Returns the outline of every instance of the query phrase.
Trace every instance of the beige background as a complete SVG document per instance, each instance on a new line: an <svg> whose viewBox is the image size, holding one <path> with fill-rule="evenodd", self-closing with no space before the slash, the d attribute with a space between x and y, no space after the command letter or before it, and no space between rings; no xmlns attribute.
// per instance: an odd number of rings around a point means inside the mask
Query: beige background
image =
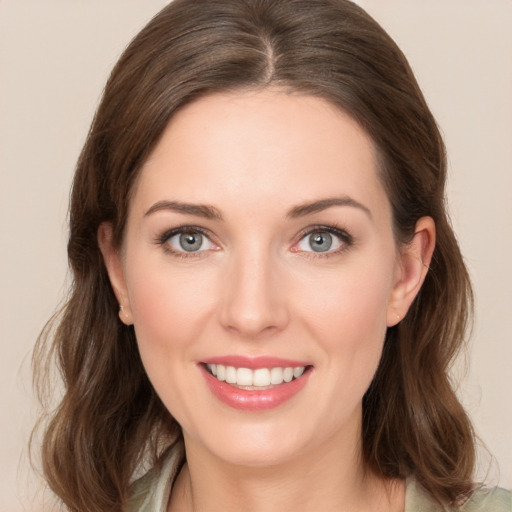
<svg viewBox="0 0 512 512"><path fill-rule="evenodd" d="M0 512L41 510L36 481L30 474L25 447L36 409L30 391L29 355L37 334L64 294L66 274L66 214L69 186L75 163L108 72L127 42L166 1L162 0L0 0L0 294L0 426ZM476 325L472 341L470 372L459 389L480 434L496 458L489 475L490 480L512 487L512 226L512 6L511 0L360 0L390 33L407 55L446 138L450 161L449 193L453 220L474 281L477 297ZM484 475L489 465L488 457L480 467Z"/></svg>

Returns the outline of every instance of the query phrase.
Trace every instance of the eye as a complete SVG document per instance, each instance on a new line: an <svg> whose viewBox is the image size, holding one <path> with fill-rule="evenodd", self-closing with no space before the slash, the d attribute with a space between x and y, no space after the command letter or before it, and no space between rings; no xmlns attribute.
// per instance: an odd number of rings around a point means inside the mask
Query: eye
<svg viewBox="0 0 512 512"><path fill-rule="evenodd" d="M319 228L309 232L299 240L295 250L299 251L319 253L333 253L351 245L352 240L349 234L342 230L335 228Z"/></svg>
<svg viewBox="0 0 512 512"><path fill-rule="evenodd" d="M166 249L174 253L179 253L184 256L188 254L192 255L204 251L216 249L216 245L202 232L197 228L178 228L165 233L160 237L159 242Z"/></svg>

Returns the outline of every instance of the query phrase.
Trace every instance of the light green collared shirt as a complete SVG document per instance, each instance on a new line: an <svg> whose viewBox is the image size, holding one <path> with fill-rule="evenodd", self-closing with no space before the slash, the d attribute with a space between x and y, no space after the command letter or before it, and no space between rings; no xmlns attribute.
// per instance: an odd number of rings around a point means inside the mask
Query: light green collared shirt
<svg viewBox="0 0 512 512"><path fill-rule="evenodd" d="M183 446L178 446L164 463L160 472L151 471L134 483L132 496L130 500L129 512L166 512L172 487L184 460ZM457 512L512 512L512 493L502 488L482 488L474 493L471 497ZM412 478L407 480L406 487L405 512L447 512L451 509L444 509L430 499L427 493Z"/></svg>

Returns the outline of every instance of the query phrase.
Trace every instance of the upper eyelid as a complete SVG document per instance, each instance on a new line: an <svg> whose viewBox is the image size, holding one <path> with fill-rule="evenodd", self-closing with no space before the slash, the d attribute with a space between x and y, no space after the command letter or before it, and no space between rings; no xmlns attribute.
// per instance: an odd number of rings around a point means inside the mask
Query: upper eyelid
<svg viewBox="0 0 512 512"><path fill-rule="evenodd" d="M199 233L205 236L211 240L212 238L212 233L207 229L203 228L199 226L191 225L183 225L163 231L157 238L162 241L164 241L180 233L195 232Z"/></svg>
<svg viewBox="0 0 512 512"><path fill-rule="evenodd" d="M317 225L309 226L302 229L294 238L301 240L306 236L316 232L328 232L333 234L339 236L347 238L351 240L353 239L352 235L345 229L334 225L324 224Z"/></svg>
<svg viewBox="0 0 512 512"><path fill-rule="evenodd" d="M331 231L335 233L344 233L349 235L349 232L345 229L336 225L330 224L312 224L300 229L298 233L294 235L294 238L298 236L303 236L309 233L317 231ZM169 234L174 234L182 232L191 231L196 231L207 235L212 234L210 230L201 226L188 224L184 224L163 231L162 236Z"/></svg>

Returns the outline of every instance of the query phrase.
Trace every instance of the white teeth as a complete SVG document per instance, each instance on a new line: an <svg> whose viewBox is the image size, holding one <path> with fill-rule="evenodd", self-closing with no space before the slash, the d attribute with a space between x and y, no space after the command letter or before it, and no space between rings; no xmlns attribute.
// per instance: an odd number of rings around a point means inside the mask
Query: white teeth
<svg viewBox="0 0 512 512"><path fill-rule="evenodd" d="M227 366L226 369L226 382L230 384L236 384L237 382L237 373L236 368L231 366Z"/></svg>
<svg viewBox="0 0 512 512"><path fill-rule="evenodd" d="M246 368L238 368L236 372L236 383L241 386L251 386L253 383L253 373L250 369Z"/></svg>
<svg viewBox="0 0 512 512"><path fill-rule="evenodd" d="M220 381L225 381L230 384L247 387L267 387L271 385L279 385L284 382L288 383L294 379L301 377L305 370L305 366L297 367L284 367L262 368L253 370L248 368L238 368L231 366L227 366L220 364L207 364L208 371Z"/></svg>
<svg viewBox="0 0 512 512"><path fill-rule="evenodd" d="M253 383L251 383L255 386L269 386L271 382L271 377L270 379L271 372L266 368L260 368L262 369L258 369L254 370L253 375Z"/></svg>
<svg viewBox="0 0 512 512"><path fill-rule="evenodd" d="M226 379L226 367L223 365L216 365L216 376L219 381L225 381Z"/></svg>
<svg viewBox="0 0 512 512"><path fill-rule="evenodd" d="M270 378L271 384L281 384L283 381L283 368L277 367L270 369Z"/></svg>
<svg viewBox="0 0 512 512"><path fill-rule="evenodd" d="M305 369L304 367L295 367L293 371L293 374L294 378L299 378L303 373Z"/></svg>

